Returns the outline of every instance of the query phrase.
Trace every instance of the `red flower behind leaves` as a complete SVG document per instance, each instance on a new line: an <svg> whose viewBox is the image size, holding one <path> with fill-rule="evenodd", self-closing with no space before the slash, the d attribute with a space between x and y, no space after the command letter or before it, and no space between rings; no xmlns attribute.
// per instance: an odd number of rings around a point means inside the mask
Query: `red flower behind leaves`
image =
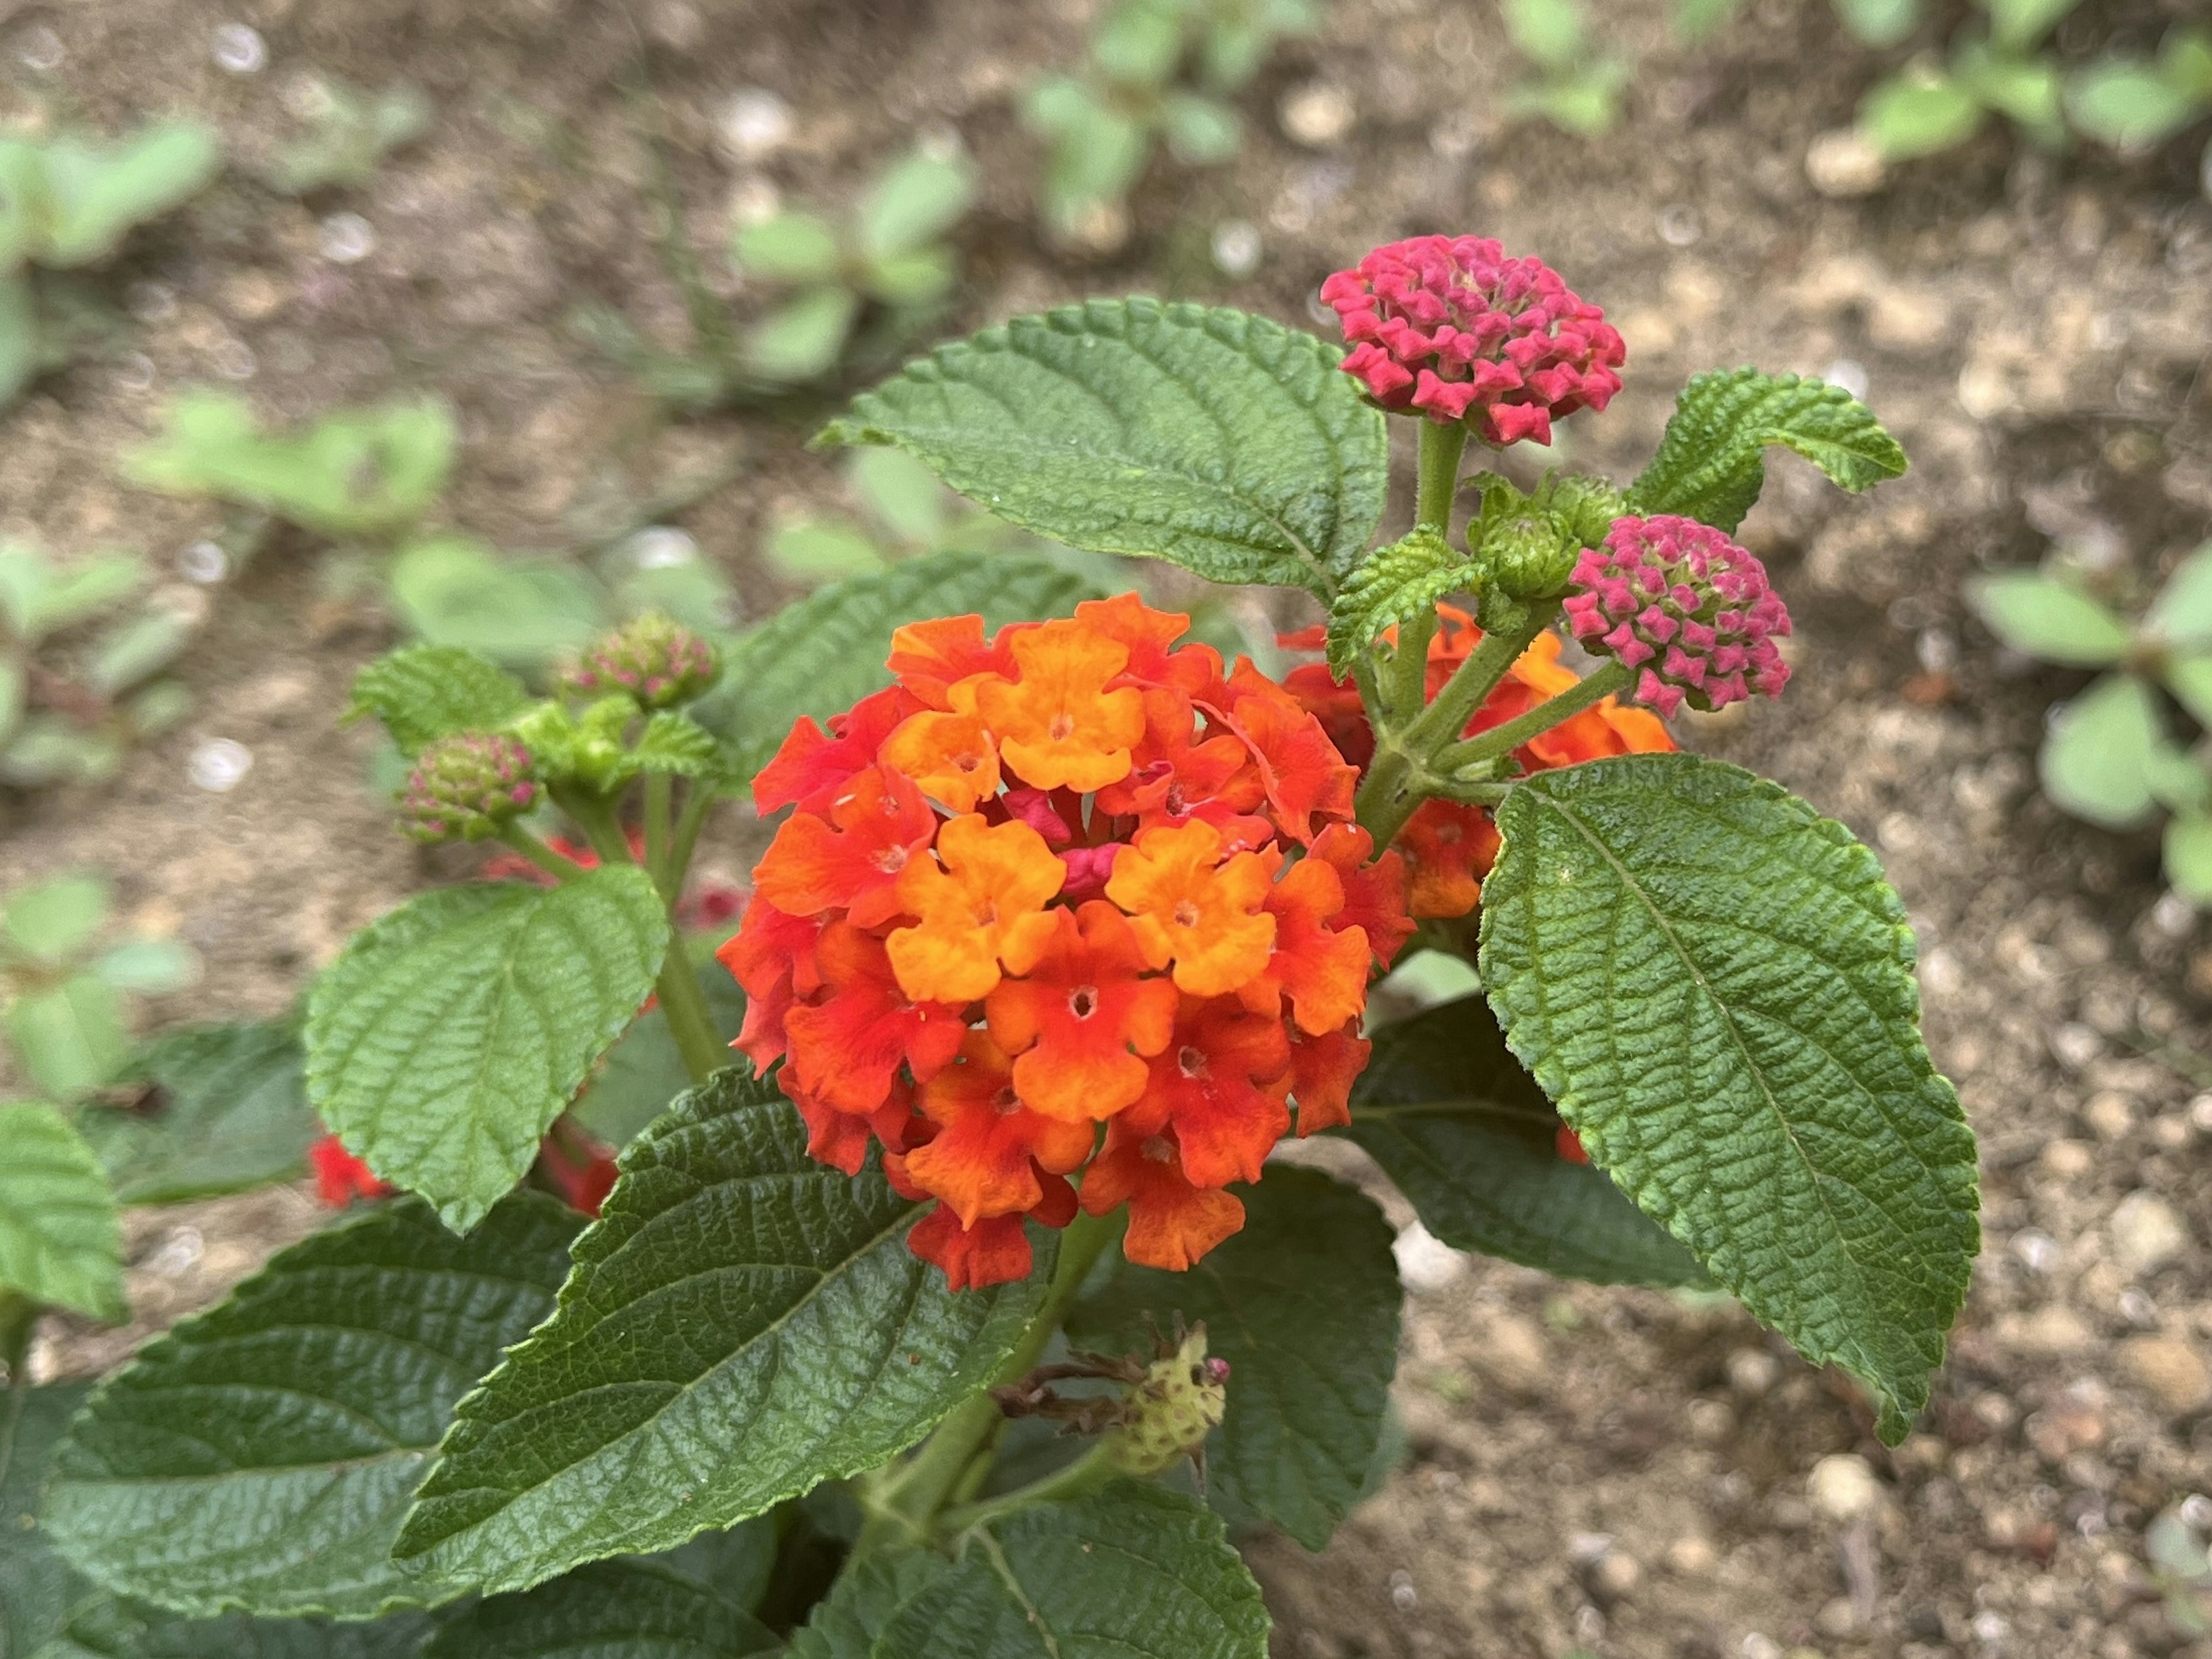
<svg viewBox="0 0 2212 1659"><path fill-rule="evenodd" d="M750 997L740 1048L777 1078L808 1122L811 1153L850 1171L878 1141L894 1185L936 1206L911 1229L908 1245L959 1287L999 1283L1030 1271L1026 1222L1065 1226L1081 1203L1097 1214L1127 1202L1131 1260L1182 1269L1243 1224L1229 1182L1251 1180L1283 1133L1339 1124L1367 1046L1356 1036L1369 981L1410 933L1406 867L1350 823L1355 771L1297 695L1200 644L1177 645L1188 620L1127 597L1080 605L1074 618L986 633L973 616L912 624L896 634L889 664L898 683L820 727L802 721L755 787L761 811L794 808L766 855L741 930L718 953Z"/></svg>
<svg viewBox="0 0 2212 1659"><path fill-rule="evenodd" d="M310 1144L307 1156L316 1182L318 1201L328 1208L344 1209L358 1199L375 1199L387 1195L393 1190L376 1176L365 1162L351 1154L334 1134L324 1134Z"/></svg>

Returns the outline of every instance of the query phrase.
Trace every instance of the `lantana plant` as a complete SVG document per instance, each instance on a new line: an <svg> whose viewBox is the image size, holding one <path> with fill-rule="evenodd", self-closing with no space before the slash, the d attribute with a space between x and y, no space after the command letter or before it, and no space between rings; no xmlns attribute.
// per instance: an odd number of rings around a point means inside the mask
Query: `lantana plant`
<svg viewBox="0 0 2212 1659"><path fill-rule="evenodd" d="M1671 717L1784 690L1789 616L1760 562L1732 538L1778 444L1856 491L1904 470L1899 448L1843 390L1745 369L1692 381L1650 465L1630 483L1557 471L1528 487L1466 462L1607 407L1625 363L1620 337L1552 270L1479 238L1422 238L1377 250L1324 288L1352 350L1233 310L1095 301L951 343L858 400L821 441L897 446L1002 519L1091 552L1165 558L1207 580L1304 591L1326 618L1282 640L1313 657L1277 677L1187 637L1187 618L1022 554L935 553L827 589L731 641L640 622L597 648L546 698L466 651L413 647L366 670L356 699L416 761L398 810L417 839L485 843L542 880L466 880L421 896L364 931L313 988L306 1019L307 1091L359 1175L337 1195L394 1188L148 1347L86 1399L52 1451L37 1529L0 1547L42 1551L71 1629L134 1622L178 1653L290 1632L427 1656L621 1651L1262 1659L1269 1621L1231 1535L1262 1526L1321 1547L1381 1463L1401 1292L1380 1208L1280 1146L1324 1133L1364 1147L1444 1242L1598 1282L1715 1286L1863 1389L1868 1429L1894 1443L1923 1406L1978 1244L1973 1139L1918 1036L1911 933L1870 852L1777 785L1677 747ZM544 1159L618 1063L633 1079L673 1067L668 1109L633 1136L588 1226ZM688 871L727 793L774 823L743 912L700 908ZM1416 947L1464 957L1481 990L1386 1024L1370 986ZM1394 414L1419 433L1413 524L1381 545ZM17 1420L56 1425L70 1405L34 1391Z"/></svg>

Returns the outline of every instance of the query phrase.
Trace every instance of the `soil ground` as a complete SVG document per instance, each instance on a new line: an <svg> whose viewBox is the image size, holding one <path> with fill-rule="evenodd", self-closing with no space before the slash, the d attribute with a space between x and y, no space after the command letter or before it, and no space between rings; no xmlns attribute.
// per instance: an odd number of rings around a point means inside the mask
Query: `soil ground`
<svg viewBox="0 0 2212 1659"><path fill-rule="evenodd" d="M1338 0L1323 37L1289 46L1245 100L1253 142L1225 170L1155 169L1124 252L1084 263L1045 250L1025 209L1035 160L1012 100L1037 66L1075 56L1088 5L1000 0L665 0L627 9L551 0L0 0L5 114L125 125L153 112L198 112L247 155L273 142L291 78L307 70L427 88L438 124L367 187L300 205L233 180L135 242L112 283L138 297L137 362L93 363L50 381L0 419L0 528L72 553L123 541L167 560L216 524L213 510L126 490L112 466L177 386L232 376L274 417L414 387L452 399L465 437L452 519L507 546L554 545L611 482L643 493L690 456L736 446L748 470L680 520L760 616L783 598L755 552L778 514L841 505L842 479L790 421L724 415L654 434L641 398L563 331L568 305L596 295L673 339L682 309L653 257L655 208L621 71L644 52L671 132L690 235L715 270L732 217L768 198L841 199L916 133L955 129L984 167L961 328L1083 295L1145 290L1222 300L1303 323L1321 277L1382 239L1473 228L1545 257L1625 327L1629 386L1607 416L1573 422L1561 451L1624 477L1648 451L1683 378L1741 362L1857 383L1916 460L1909 478L1854 501L1784 459L1745 538L1771 562L1799 623L1797 677L1781 704L1686 726L1688 744L1770 772L1879 848L1919 928L1928 1034L1981 1136L1987 1248L1923 1432L1888 1454L1849 1387L1808 1370L1727 1304L1568 1285L1406 1238L1411 1295L1400 1393L1411 1457L1322 1557L1255 1540L1283 1659L1447 1655L2077 1656L2191 1653L2150 1585L2142 1534L2153 1516L2212 1483L2212 1103L2182 1073L2212 1045L2212 929L2160 890L2154 837L2104 836L2064 821L2036 793L2033 760L2045 708L2081 680L2007 659L1964 612L1962 580L2070 541L2152 577L2204 538L2212 508L2212 220L2188 145L2140 161L2022 155L1997 131L1857 198L1824 197L1804 166L1815 135L1844 125L1874 69L1821 6L1765 0L1715 45L1674 47L1655 0L1607 6L1607 27L1650 53L1619 132L1586 143L1499 118L1515 64L1487 0ZM0 886L82 865L112 875L136 924L190 939L209 964L204 983L148 1011L152 1020L274 1014L355 928L430 874L366 784L367 739L331 732L351 672L393 637L372 612L330 603L312 545L281 539L227 586L184 670L196 711L115 785L0 799ZM37 1357L45 1375L96 1370L316 1222L306 1198L290 1192L132 1218L134 1324L51 1330ZM743 86L774 89L796 116L788 144L738 162L714 142L721 100ZM245 744L253 766L228 793L194 787L186 757L215 737ZM1255 224L1265 252L1249 279L1221 277L1205 257L1213 226ZM267 67L240 76L212 61L213 32L236 21L263 32ZM322 257L319 215L364 216L375 251L350 265ZM2141 40L2188 5L2097 7ZM1277 113L1319 86L1343 125L1287 123ZM64 48L47 72L19 63L37 29ZM743 824L715 830L735 873Z"/></svg>

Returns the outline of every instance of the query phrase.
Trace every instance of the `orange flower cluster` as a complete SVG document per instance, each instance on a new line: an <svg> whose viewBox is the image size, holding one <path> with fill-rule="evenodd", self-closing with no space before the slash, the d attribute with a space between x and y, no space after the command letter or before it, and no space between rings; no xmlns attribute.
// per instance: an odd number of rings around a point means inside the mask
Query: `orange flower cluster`
<svg viewBox="0 0 2212 1659"><path fill-rule="evenodd" d="M1127 1204L1130 1260L1180 1271L1241 1227L1244 1212L1227 1184L1252 1180L1296 1115L1299 1134L1340 1124L1370 1046L1357 1035L1371 969L1386 967L1408 935L1403 865L1351 823L1355 775L1314 715L1243 659L1228 673L1211 647L1176 642L1188 623L1127 596L1080 605L1073 619L1006 627L991 639L972 614L901 628L888 662L896 682L821 727L803 720L754 784L762 812L794 807L756 871L756 891L739 932L719 953L750 999L738 1047L778 1079L808 1123L812 1155L851 1173L878 1139L889 1179L908 1196L938 1200L908 1239L957 1288L1007 1281L1030 1270L1024 1217L1054 1226Z"/></svg>
<svg viewBox="0 0 2212 1659"><path fill-rule="evenodd" d="M1414 811L1393 845L1405 854L1408 867L1407 913L1416 919L1449 919L1470 914L1499 848L1499 839L1487 808L1431 799ZM1514 753L1523 771L1533 772L1621 754L1667 751L1676 747L1659 717L1609 697L1533 738ZM1469 721L1462 735L1470 736L1504 724L1578 684L1578 675L1560 663L1561 640L1548 629L1538 635ZM1374 741L1358 690L1351 682L1334 678L1324 664L1293 668L1284 686L1321 721L1338 749L1364 771L1372 755ZM1439 624L1429 647L1425 696L1433 699L1483 637L1470 615L1449 605L1438 606ZM1325 643L1325 629L1317 627L1279 636L1279 643L1288 649L1320 650Z"/></svg>

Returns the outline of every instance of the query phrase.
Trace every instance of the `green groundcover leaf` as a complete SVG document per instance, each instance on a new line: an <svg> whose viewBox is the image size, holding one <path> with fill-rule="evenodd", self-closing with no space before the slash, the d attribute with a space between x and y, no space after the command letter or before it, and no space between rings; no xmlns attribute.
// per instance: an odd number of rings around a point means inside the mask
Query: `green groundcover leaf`
<svg viewBox="0 0 2212 1659"><path fill-rule="evenodd" d="M399 649L367 665L356 678L345 720L373 715L384 724L398 747L411 756L438 738L461 732L495 731L528 707L532 700L522 682L489 659L471 650L452 646L419 645Z"/></svg>
<svg viewBox="0 0 2212 1659"><path fill-rule="evenodd" d="M945 550L823 588L741 637L727 652L719 689L690 708L692 715L720 738L735 758L732 769L749 777L769 759L797 720L808 715L821 722L891 682L885 663L894 630L917 619L977 612L993 630L1005 623L1068 615L1084 600L1106 597L1095 584L1043 559Z"/></svg>
<svg viewBox="0 0 2212 1659"><path fill-rule="evenodd" d="M1616 758L1536 775L1513 791L1498 814L1504 845L1484 893L1480 972L1509 1039L1598 1164L1733 1292L1816 1364L1838 1363L1875 1393L1883 1437L1894 1444L1923 1404L1978 1245L1974 1141L1950 1086L1934 1069L1918 1031L1913 936L1875 859L1845 830L1774 785L1739 769L1680 754Z"/></svg>
<svg viewBox="0 0 2212 1659"><path fill-rule="evenodd" d="M1231 1362L1227 1414L1207 1445L1208 1491L1233 1521L1272 1521L1310 1549L1319 1550L1358 1498L1381 1437L1389 1382L1395 1367L1401 1293L1392 1252L1392 1233L1371 1200L1315 1170L1272 1165L1258 1186L1244 1190L1246 1226L1183 1274L1117 1264L1112 1279L1079 1305L1069 1319L1070 1340L1082 1348L1148 1353L1153 1331L1170 1329L1175 1316L1206 1324L1210 1351Z"/></svg>
<svg viewBox="0 0 2212 1659"><path fill-rule="evenodd" d="M1559 1275L1600 1283L1680 1285L1709 1282L1692 1256L1628 1200L1601 1170L1561 1158L1555 1149L1559 1117L1537 1084L1513 1057L1486 1001L1478 994L1445 1004L1376 1032L1370 1061L1354 1087L1350 1135L1390 1176L1436 1237L1455 1248L1492 1255Z"/></svg>
<svg viewBox="0 0 2212 1659"><path fill-rule="evenodd" d="M0 1654L6 1659L43 1659L76 1612L103 1599L98 1589L73 1571L54 1549L37 1519L40 1495L53 1448L88 1391L87 1384L72 1384L0 1392Z"/></svg>
<svg viewBox="0 0 2212 1659"><path fill-rule="evenodd" d="M896 1196L873 1165L853 1179L807 1157L804 1124L774 1085L733 1066L690 1093L623 1156L623 1173L597 1224L580 1241L557 1314L466 1400L398 1545L402 1559L490 1590L522 1589L586 1560L678 1545L702 1529L732 1525L829 1480L877 1467L920 1438L960 1400L991 1379L1034 1310L1054 1255L1048 1238L1031 1279L984 1292L955 1293L904 1245L918 1207Z"/></svg>
<svg viewBox="0 0 2212 1659"><path fill-rule="evenodd" d="M436 1637L422 1649L422 1659L556 1659L556 1656L591 1655L591 1659L730 1659L775 1648L779 1638L753 1615L750 1607L773 1566L776 1545L775 1524L767 1518L726 1533L704 1536L666 1554L592 1563L526 1592L490 1597L445 1619Z"/></svg>
<svg viewBox="0 0 2212 1659"><path fill-rule="evenodd" d="M2110 830L2126 830L2148 822L2159 805L2153 783L2158 756L2167 747L2163 720L2153 692L2144 682L2130 672L2105 675L2078 696L2057 707L2039 754L2039 777L2047 794L2064 810Z"/></svg>
<svg viewBox="0 0 2212 1659"><path fill-rule="evenodd" d="M1812 377L1767 375L1752 368L1699 374L1684 387L1656 456L1629 490L1629 505L1635 513L1681 514L1733 532L1764 488L1764 448L1785 447L1814 464L1838 487L1856 493L1905 472L1908 464L1903 451L1865 406L1841 388Z"/></svg>
<svg viewBox="0 0 2212 1659"><path fill-rule="evenodd" d="M1162 557L1214 580L1301 586L1328 598L1364 552L1384 507L1389 462L1382 417L1338 369L1339 350L1314 337L1237 311L1133 300L1095 301L1013 321L940 349L854 402L851 413L824 428L824 441L898 445L927 462L948 484L1012 522L1075 546L1102 552Z"/></svg>
<svg viewBox="0 0 2212 1659"><path fill-rule="evenodd" d="M307 1031L309 1095L326 1124L386 1182L428 1196L453 1229L468 1229L528 1170L541 1137L650 994L669 938L659 894L641 868L609 866L551 889L515 883L478 883L425 893L360 933L312 991Z"/></svg>
<svg viewBox="0 0 2212 1659"><path fill-rule="evenodd" d="M304 1054L295 1018L264 1023L179 1030L162 1035L145 1054L142 1067L159 1091L146 1113L88 1107L79 1114L78 1126L105 1164L119 1203L167 1204L213 1196L295 1178L303 1171L306 1150L322 1128L305 1095Z"/></svg>
<svg viewBox="0 0 2212 1659"><path fill-rule="evenodd" d="M2127 625L2107 608L2069 582L2036 571L2002 571L1968 579L1966 590L1969 602L1984 623L2006 645L2045 661L2075 666L2101 667L2119 661L2132 642Z"/></svg>
<svg viewBox="0 0 2212 1659"><path fill-rule="evenodd" d="M846 1576L793 1641L793 1659L1266 1659L1269 1622L1258 1586L1227 1540L1221 1520L1191 1498L1154 1485L1123 1480L1078 1501L1037 1506L963 1538L956 1561L911 1553L872 1559Z"/></svg>
<svg viewBox="0 0 2212 1659"><path fill-rule="evenodd" d="M100 1160L60 1111L46 1104L21 1103L0 1107L0 1290L13 1291L33 1302L57 1304L105 1321L119 1322L129 1315L123 1288L119 1219Z"/></svg>
<svg viewBox="0 0 2212 1659"><path fill-rule="evenodd" d="M410 1200L382 1207L283 1252L223 1304L158 1339L97 1391L55 1455L45 1522L74 1565L111 1590L184 1613L333 1613L356 1618L447 1599L459 1591L394 1567L390 1549L409 1499L461 1395L551 1309L579 1218L550 1197L524 1194L506 1200L466 1239L445 1231L427 1206Z"/></svg>

